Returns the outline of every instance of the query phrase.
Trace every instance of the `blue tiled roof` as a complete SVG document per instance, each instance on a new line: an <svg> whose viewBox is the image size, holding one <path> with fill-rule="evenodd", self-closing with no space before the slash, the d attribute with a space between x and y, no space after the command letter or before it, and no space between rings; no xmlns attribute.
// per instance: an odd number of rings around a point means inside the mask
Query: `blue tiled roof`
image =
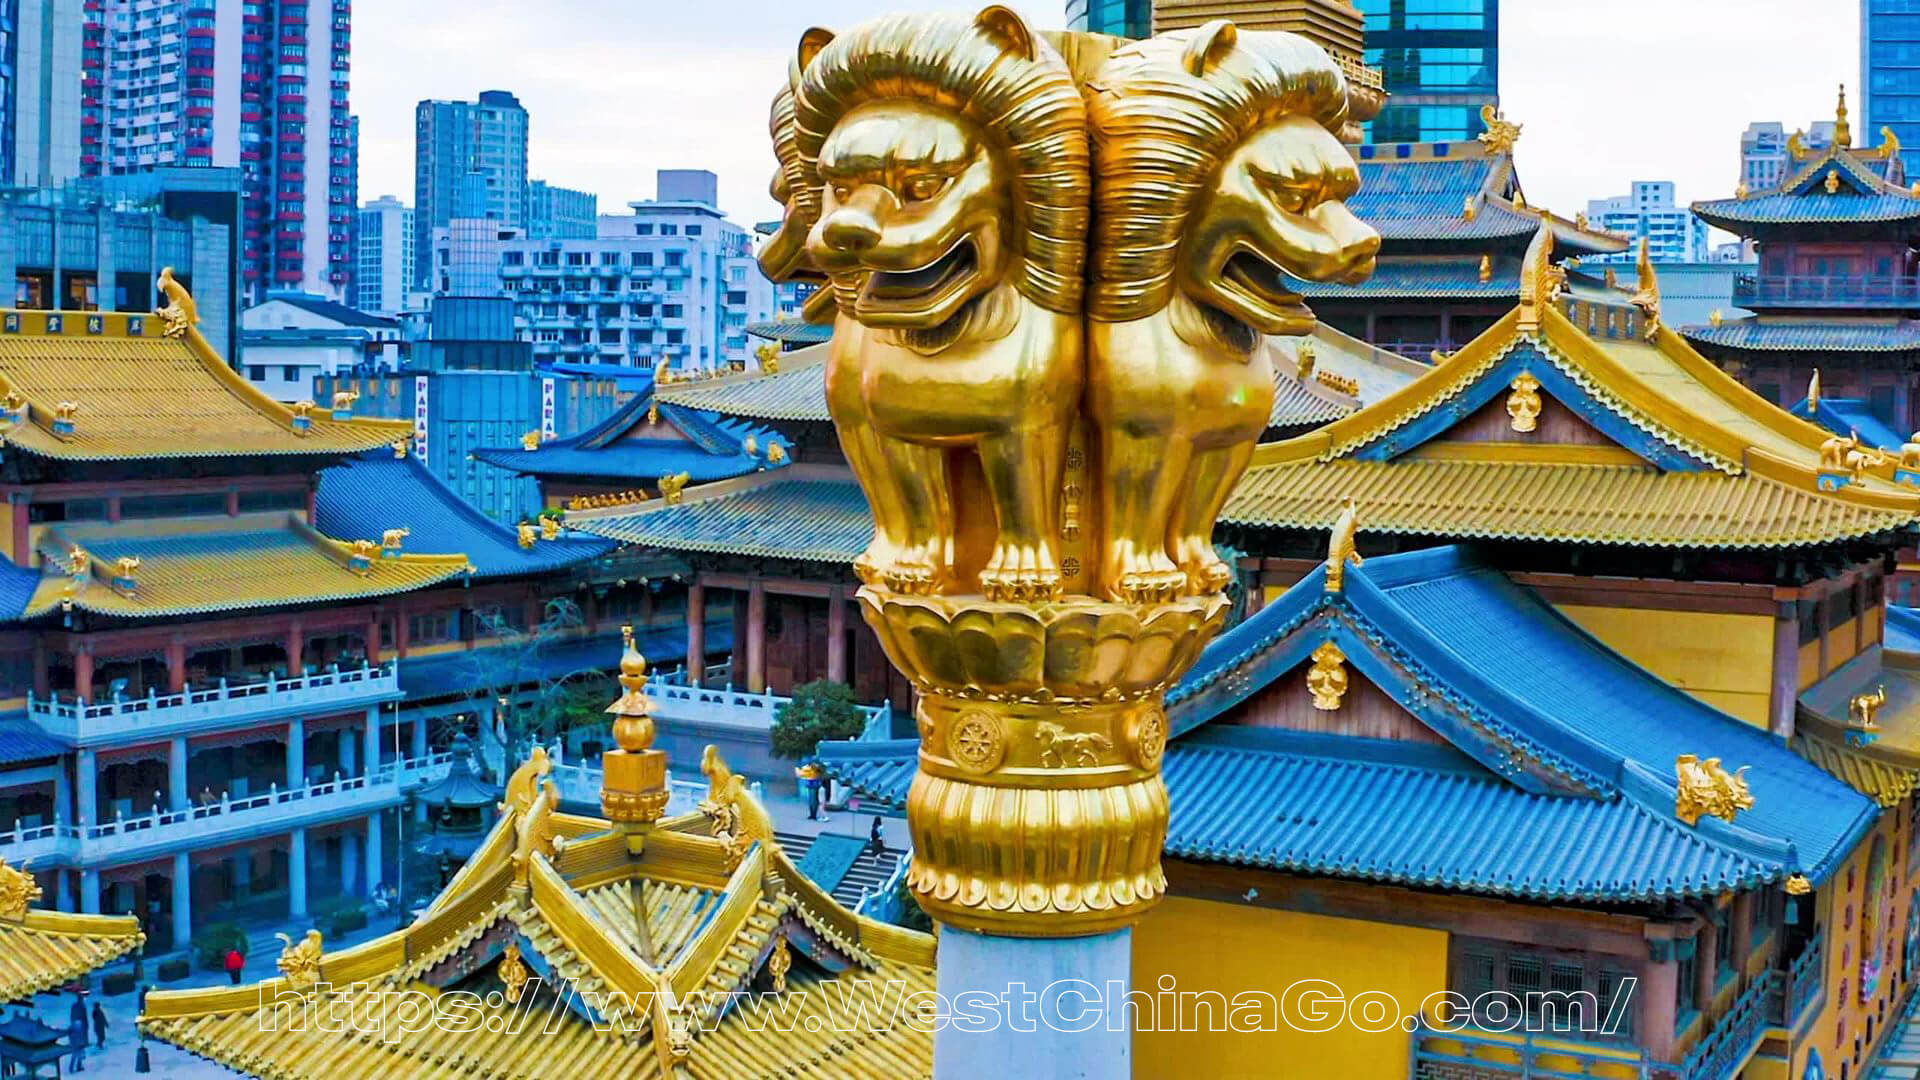
<svg viewBox="0 0 1920 1080"><path fill-rule="evenodd" d="M1510 299L1519 295L1519 260L1507 258L1495 259L1489 281L1480 281L1478 258L1448 258L1427 259L1385 258L1378 261L1374 274L1358 285L1304 281L1288 278L1288 288L1310 298L1432 297Z"/></svg>
<svg viewBox="0 0 1920 1080"><path fill-rule="evenodd" d="M1920 198L1902 194L1867 194L1844 191L1831 195L1823 193L1804 195L1780 193L1693 203L1693 212L1710 223L1730 228L1744 224L1920 221Z"/></svg>
<svg viewBox="0 0 1920 1080"><path fill-rule="evenodd" d="M1348 208L1380 232L1384 240L1423 239L1465 239L1531 236L1539 226L1536 218L1496 204L1480 205L1472 222L1466 221L1463 212L1466 200L1501 190L1497 172L1508 168L1506 158L1465 157L1412 160L1381 159L1360 161L1361 188L1347 203Z"/></svg>
<svg viewBox="0 0 1920 1080"><path fill-rule="evenodd" d="M1897 453L1908 439L1874 413L1863 399L1822 396L1816 409L1809 413L1805 397L1786 410L1796 416L1808 419L1840 435L1858 434L1862 441L1872 446Z"/></svg>
<svg viewBox="0 0 1920 1080"><path fill-rule="evenodd" d="M556 679L583 671L614 672L621 652L621 636L616 632L554 642L521 659L514 649L502 647L450 652L399 661L398 670L401 689L408 700L422 700L471 693L478 687L485 694L520 659L519 680ZM687 646L685 625L636 629L636 644L655 669L671 669L684 660ZM727 652L732 648L732 627L730 621L708 624L704 642L709 653ZM485 678L475 678L478 671L487 671Z"/></svg>
<svg viewBox="0 0 1920 1080"><path fill-rule="evenodd" d="M1172 801L1169 854L1318 874L1548 899L1637 898L1710 894L1805 873L1818 883L1831 873L1877 816L1873 803L1754 728L1687 696L1608 650L1531 593L1453 547L1374 559L1348 571L1344 593L1329 599L1320 570L1215 642L1168 699L1176 735L1164 767ZM1338 641L1352 667L1448 742L1443 747L1205 724L1298 668L1318 642ZM1709 818L1690 828L1675 819L1674 759L1682 752L1721 758L1731 768L1744 766L1757 804L1730 824ZM902 799L914 768L914 742L822 745L821 755L838 776L876 797Z"/></svg>
<svg viewBox="0 0 1920 1080"><path fill-rule="evenodd" d="M0 623L16 621L23 617L41 580L41 573L31 568L17 566L9 560L0 560Z"/></svg>
<svg viewBox="0 0 1920 1080"><path fill-rule="evenodd" d="M745 327L747 333L759 337L794 345L814 344L828 340L832 336L833 328L831 323L814 324L795 319L791 320L784 319L751 324Z"/></svg>
<svg viewBox="0 0 1920 1080"><path fill-rule="evenodd" d="M58 757L66 750L66 745L48 734L26 717L17 714L0 720L0 765L12 765Z"/></svg>
<svg viewBox="0 0 1920 1080"><path fill-rule="evenodd" d="M810 466L803 470L784 469L750 482L742 479L734 490L708 495L689 491L684 504L654 507L641 513L584 515L576 521L579 528L628 543L676 551L712 552L839 563L852 562L871 542L874 522L864 494L848 474L821 473Z"/></svg>
<svg viewBox="0 0 1920 1080"><path fill-rule="evenodd" d="M1866 352L1920 350L1920 324L1913 321L1822 321L1766 322L1745 319L1725 322L1719 326L1687 326L1680 331L1691 340L1732 348L1789 351L1853 351Z"/></svg>
<svg viewBox="0 0 1920 1080"><path fill-rule="evenodd" d="M315 510L317 527L328 536L377 539L385 529L403 525L411 531L405 546L412 550L464 554L482 577L545 572L604 556L618 545L601 537L570 533L555 541L537 541L530 550L518 546L518 531L487 518L431 474L413 456L397 460L388 449L366 452L321 472Z"/></svg>
<svg viewBox="0 0 1920 1080"><path fill-rule="evenodd" d="M607 379L619 382L624 390L642 393L653 384L653 369L638 368L625 365L588 362L554 362L543 366L543 370L549 370L556 374L589 379Z"/></svg>
<svg viewBox="0 0 1920 1080"><path fill-rule="evenodd" d="M1887 609L1884 644L1886 648L1904 652L1920 652L1920 609L1898 605L1889 605Z"/></svg>
<svg viewBox="0 0 1920 1080"><path fill-rule="evenodd" d="M641 484L685 472L695 484L734 477L770 467L765 459L769 446L787 441L775 431L750 422L674 405L659 405L660 418L684 434L686 439L627 437L629 431L646 423L652 396L651 388L634 396L602 422L573 436L545 441L538 449L529 451L520 447L479 449L473 453L476 458L520 474L538 476L584 476ZM745 445L752 438L757 452L749 455Z"/></svg>

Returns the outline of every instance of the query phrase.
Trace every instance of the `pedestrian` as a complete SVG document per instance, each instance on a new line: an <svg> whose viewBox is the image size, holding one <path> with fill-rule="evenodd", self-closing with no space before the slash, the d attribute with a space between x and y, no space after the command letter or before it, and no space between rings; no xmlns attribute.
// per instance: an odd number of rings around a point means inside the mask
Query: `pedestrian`
<svg viewBox="0 0 1920 1080"><path fill-rule="evenodd" d="M882 818L876 814L872 821L870 832L870 842L876 854L883 854L887 851L884 835Z"/></svg>
<svg viewBox="0 0 1920 1080"><path fill-rule="evenodd" d="M233 985L240 985L245 961L244 955L237 948L230 948L225 958L225 968Z"/></svg>
<svg viewBox="0 0 1920 1080"><path fill-rule="evenodd" d="M71 1054L67 1071L76 1073L84 1071L85 1050L88 1044L88 1015L81 996L76 992L75 998L70 1010L70 1021L68 1031Z"/></svg>
<svg viewBox="0 0 1920 1080"><path fill-rule="evenodd" d="M801 784L806 788L809 810L809 820L818 820L821 798L820 774L822 770L816 763L809 761L798 769Z"/></svg>
<svg viewBox="0 0 1920 1080"><path fill-rule="evenodd" d="M100 1002L96 1001L92 1009L92 1019L96 1037L96 1044L98 1048L104 1049L108 1025L108 1018Z"/></svg>

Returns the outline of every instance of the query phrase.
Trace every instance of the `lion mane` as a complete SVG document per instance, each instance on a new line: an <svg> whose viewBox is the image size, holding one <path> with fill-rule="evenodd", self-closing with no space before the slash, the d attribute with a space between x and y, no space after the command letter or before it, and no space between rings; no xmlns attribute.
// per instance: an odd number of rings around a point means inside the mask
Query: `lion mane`
<svg viewBox="0 0 1920 1080"><path fill-rule="evenodd" d="M1089 84L1087 96L1100 184L1096 197L1093 270L1087 309L1088 316L1107 322L1142 318L1163 308L1172 297L1175 260L1187 214L1200 188L1212 181L1224 158L1246 137L1285 116L1308 116L1338 135L1348 110L1348 91L1339 67L1319 45L1289 33L1236 32L1231 24L1217 23L1128 43L1114 52Z"/></svg>
<svg viewBox="0 0 1920 1080"><path fill-rule="evenodd" d="M1014 285L1035 304L1060 314L1081 313L1091 184L1084 101L1064 60L1040 38L1000 32L994 20L918 14L879 17L831 39L805 66L795 98L795 135L802 175L818 185L818 156L835 125L853 109L871 102L902 99L941 101L979 126L1013 165L1015 236L1025 237L1023 266ZM813 213L817 218L819 194L815 191Z"/></svg>

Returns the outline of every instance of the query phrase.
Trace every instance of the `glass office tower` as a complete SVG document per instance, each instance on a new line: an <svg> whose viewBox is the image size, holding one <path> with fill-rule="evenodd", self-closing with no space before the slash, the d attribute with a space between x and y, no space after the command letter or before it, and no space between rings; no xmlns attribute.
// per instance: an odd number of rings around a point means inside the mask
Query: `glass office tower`
<svg viewBox="0 0 1920 1080"><path fill-rule="evenodd" d="M1891 128L1903 147L1902 157L1908 179L1920 178L1920 3L1915 0L1862 0L1862 77L1865 82L1863 123L1853 129L1856 144L1877 146L1882 143L1881 127Z"/></svg>
<svg viewBox="0 0 1920 1080"><path fill-rule="evenodd" d="M1498 0L1355 0L1366 19L1366 65L1381 70L1389 97L1380 115L1366 125L1368 143L1456 141L1472 138L1486 129L1479 112L1484 104L1498 104ZM1900 0L1864 0L1869 3L1896 3Z"/></svg>
<svg viewBox="0 0 1920 1080"><path fill-rule="evenodd" d="M1109 34L1133 38L1145 38L1152 34L1153 0L1066 0L1067 25L1069 29Z"/></svg>

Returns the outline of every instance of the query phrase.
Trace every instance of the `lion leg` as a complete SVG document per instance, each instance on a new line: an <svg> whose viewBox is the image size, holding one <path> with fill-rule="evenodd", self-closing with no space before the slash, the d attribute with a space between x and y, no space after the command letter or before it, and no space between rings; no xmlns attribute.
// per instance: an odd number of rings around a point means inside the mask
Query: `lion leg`
<svg viewBox="0 0 1920 1080"><path fill-rule="evenodd" d="M1064 467L1066 436L1063 430L1036 429L985 436L977 443L985 481L994 504L998 531L993 552L981 574L983 592L992 600L1053 599L1060 594L1062 581L1055 546L1058 512L1058 494Z"/></svg>
<svg viewBox="0 0 1920 1080"><path fill-rule="evenodd" d="M951 577L955 526L945 458L940 449L891 438L881 438L880 448L894 482L894 510L898 519L897 544L881 574L889 589L912 594L933 594Z"/></svg>
<svg viewBox="0 0 1920 1080"><path fill-rule="evenodd" d="M1102 435L1104 477L1100 486L1104 525L1103 582L1108 598L1131 604L1171 599L1184 583L1185 576L1168 555L1167 541L1174 504L1186 475L1192 446L1186 440L1157 433L1147 438L1110 427Z"/></svg>
<svg viewBox="0 0 1920 1080"><path fill-rule="evenodd" d="M883 584L885 571L895 563L905 530L902 512L904 497L899 489L899 479L882 447L882 439L869 425L863 423L842 425L839 430L843 453L866 495L874 517L874 535L867 549L855 559L853 565L856 575L865 585Z"/></svg>
<svg viewBox="0 0 1920 1080"><path fill-rule="evenodd" d="M1169 541L1173 557L1187 578L1187 586L1195 594L1217 593L1226 589L1233 581L1233 571L1219 558L1211 540L1212 528L1233 488L1251 460L1256 443L1249 441L1195 455L1190 480L1183 491L1174 515Z"/></svg>

